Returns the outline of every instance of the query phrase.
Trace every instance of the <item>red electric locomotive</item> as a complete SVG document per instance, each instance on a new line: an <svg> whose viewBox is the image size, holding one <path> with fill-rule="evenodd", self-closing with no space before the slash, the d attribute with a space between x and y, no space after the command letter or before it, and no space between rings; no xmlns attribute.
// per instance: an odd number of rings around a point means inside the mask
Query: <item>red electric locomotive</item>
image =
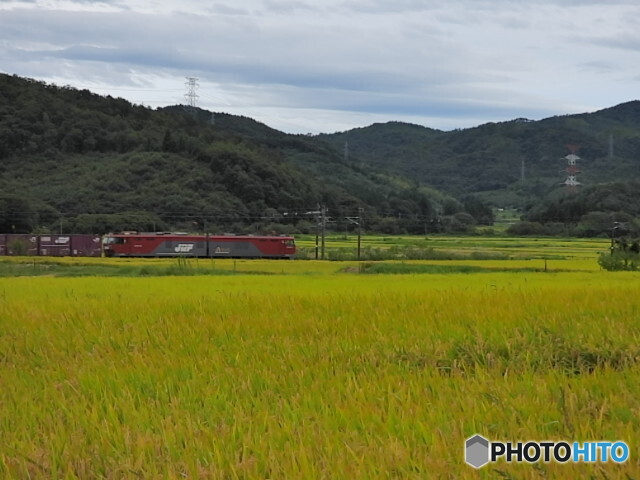
<svg viewBox="0 0 640 480"><path fill-rule="evenodd" d="M204 235L195 235L176 233L124 233L104 235L103 244L105 256L112 257L176 257L180 256L224 258L273 258L290 259L294 258L296 251L294 238L290 236L254 236L226 235L222 236Z"/></svg>

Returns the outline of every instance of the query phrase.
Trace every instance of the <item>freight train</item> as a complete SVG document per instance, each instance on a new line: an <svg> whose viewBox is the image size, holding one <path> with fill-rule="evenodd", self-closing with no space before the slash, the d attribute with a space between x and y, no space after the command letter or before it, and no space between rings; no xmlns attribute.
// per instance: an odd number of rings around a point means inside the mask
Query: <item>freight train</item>
<svg viewBox="0 0 640 480"><path fill-rule="evenodd" d="M103 240L103 245L105 256L112 257L173 257L182 256L216 258L271 258L290 259L294 258L296 251L294 238L290 236L280 236L226 235L222 236L204 235L195 235L175 233L125 233L106 235Z"/></svg>
<svg viewBox="0 0 640 480"><path fill-rule="evenodd" d="M100 257L102 253L101 242L101 237L97 235L71 234L67 235L59 234L0 234L0 256L69 256L92 257Z"/></svg>
<svg viewBox="0 0 640 480"><path fill-rule="evenodd" d="M7 234L0 234L0 256L78 256L99 257L103 254L108 257L198 257L221 258L270 258L291 259L295 257L296 247L294 238L290 236L216 235L194 235L183 233L148 233L126 232L119 234L109 234L102 237L97 235Z"/></svg>

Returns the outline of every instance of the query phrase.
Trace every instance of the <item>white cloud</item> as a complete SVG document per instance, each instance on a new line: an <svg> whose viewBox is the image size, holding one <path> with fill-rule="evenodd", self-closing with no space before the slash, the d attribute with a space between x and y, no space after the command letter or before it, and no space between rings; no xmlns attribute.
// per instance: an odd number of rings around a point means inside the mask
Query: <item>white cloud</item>
<svg viewBox="0 0 640 480"><path fill-rule="evenodd" d="M444 2L417 0L330 0L322 2L271 0L220 1L206 4L199 1L106 0L102 2L61 0L0 1L0 53L3 71L113 94L155 106L182 102L184 76L199 76L202 107L255 117L271 126L293 132L337 131L354 122L401 120L447 129L519 117L539 118L550 115L592 110L637 98L640 37L634 24L640 10L634 1L605 2L569 0L541 0L526 2L511 0L451 0Z"/></svg>

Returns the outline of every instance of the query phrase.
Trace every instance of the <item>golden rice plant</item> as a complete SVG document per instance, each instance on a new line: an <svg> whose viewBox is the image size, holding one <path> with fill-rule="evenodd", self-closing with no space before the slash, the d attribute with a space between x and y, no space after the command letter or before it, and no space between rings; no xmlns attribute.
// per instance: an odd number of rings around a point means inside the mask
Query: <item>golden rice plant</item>
<svg viewBox="0 0 640 480"><path fill-rule="evenodd" d="M202 478L223 479L526 478L640 478L636 439L640 438L640 407L636 397L640 377L639 278L631 272L536 272L413 275L301 274L127 278L0 278L0 478ZM632 447L631 458L626 464L491 464L478 471L464 464L463 440L476 433L498 440L625 440Z"/></svg>

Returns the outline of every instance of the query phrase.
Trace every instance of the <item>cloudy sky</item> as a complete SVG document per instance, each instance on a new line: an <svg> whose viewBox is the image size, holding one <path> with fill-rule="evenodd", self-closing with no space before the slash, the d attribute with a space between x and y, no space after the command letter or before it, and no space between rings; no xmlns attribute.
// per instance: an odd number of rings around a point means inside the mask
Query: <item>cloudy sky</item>
<svg viewBox="0 0 640 480"><path fill-rule="evenodd" d="M329 133L391 120L405 121L445 130L522 117L538 119L554 115L592 111L640 98L640 2L636 0L308 0L103 0L0 0L0 71L117 96L152 107L185 103L185 77L198 77L198 106L210 110L248 116L290 133Z"/></svg>

